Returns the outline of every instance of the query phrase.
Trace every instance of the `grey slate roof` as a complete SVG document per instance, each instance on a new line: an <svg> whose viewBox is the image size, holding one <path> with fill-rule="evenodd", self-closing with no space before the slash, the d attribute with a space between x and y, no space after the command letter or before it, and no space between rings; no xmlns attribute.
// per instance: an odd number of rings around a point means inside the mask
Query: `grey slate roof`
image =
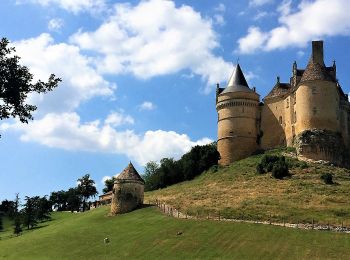
<svg viewBox="0 0 350 260"><path fill-rule="evenodd" d="M130 162L128 166L116 177L116 180L129 180L140 181L144 183L144 181L138 173L136 169L134 167L132 163Z"/></svg>
<svg viewBox="0 0 350 260"><path fill-rule="evenodd" d="M237 64L236 68L232 74L230 78L227 86L221 93L240 92L255 92L251 89L250 89L246 80L239 64Z"/></svg>
<svg viewBox="0 0 350 260"><path fill-rule="evenodd" d="M320 80L331 81L335 81L335 80L330 74L328 71L330 68L327 71L327 68L323 65L325 64L320 64L316 62L313 61L312 56L304 72L300 81L301 82L312 80Z"/></svg>
<svg viewBox="0 0 350 260"><path fill-rule="evenodd" d="M291 89L291 85L288 83L283 83L277 82L276 84L270 92L264 99L272 98L282 96L289 93Z"/></svg>

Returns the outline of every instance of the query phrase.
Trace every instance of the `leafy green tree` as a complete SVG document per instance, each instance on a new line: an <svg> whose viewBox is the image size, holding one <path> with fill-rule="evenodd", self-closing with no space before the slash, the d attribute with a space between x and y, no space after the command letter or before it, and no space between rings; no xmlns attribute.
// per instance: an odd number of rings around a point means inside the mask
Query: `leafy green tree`
<svg viewBox="0 0 350 260"><path fill-rule="evenodd" d="M10 216L11 214L14 210L14 206L15 202L13 201L5 200L1 202L0 207L0 212L2 212L6 215Z"/></svg>
<svg viewBox="0 0 350 260"><path fill-rule="evenodd" d="M0 231L3 231L4 227L3 226L3 217L4 216L0 215Z"/></svg>
<svg viewBox="0 0 350 260"><path fill-rule="evenodd" d="M47 198L47 196L43 196L45 197L37 197L37 200L35 201L36 211L36 217L38 221L46 221L51 219L52 204Z"/></svg>
<svg viewBox="0 0 350 260"><path fill-rule="evenodd" d="M52 192L50 195L49 200L53 207L58 211L63 211L67 209L67 192L63 190L55 192Z"/></svg>
<svg viewBox="0 0 350 260"><path fill-rule="evenodd" d="M76 180L79 182L78 186L78 190L81 195L82 195L83 199L83 211L85 211L86 206L86 202L90 197L94 197L98 193L95 185L95 181L91 179L89 174L87 174Z"/></svg>
<svg viewBox="0 0 350 260"><path fill-rule="evenodd" d="M158 184L157 178L159 174L159 165L158 163L154 161L151 161L147 163L145 167L143 178L145 182L145 191L148 191L153 190L157 188L157 182Z"/></svg>
<svg viewBox="0 0 350 260"><path fill-rule="evenodd" d="M66 192L67 202L67 210L69 210L72 212L76 211L80 211L81 204L83 203L82 196L78 188L71 188Z"/></svg>
<svg viewBox="0 0 350 260"><path fill-rule="evenodd" d="M18 117L22 123L28 123L28 121L33 119L32 113L37 109L37 107L26 103L27 96L31 93L44 93L53 90L62 79L56 78L54 74L51 74L47 82L39 81L33 84L33 74L30 73L28 68L19 64L20 58L14 54L16 49L8 46L10 42L5 38L0 39L0 101L0 120L12 117Z"/></svg>
<svg viewBox="0 0 350 260"><path fill-rule="evenodd" d="M14 234L17 236L21 234L22 230L21 223L22 225L21 220L19 213L14 219Z"/></svg>
<svg viewBox="0 0 350 260"><path fill-rule="evenodd" d="M106 179L104 183L105 186L102 191L104 192L102 193L106 193L113 190L114 182L116 178L114 176L110 179Z"/></svg>
<svg viewBox="0 0 350 260"><path fill-rule="evenodd" d="M26 196L25 199L26 203L25 201L24 207L22 210L23 223L27 228L28 229L32 228L38 224L37 214L36 209L37 211L37 205L36 205L39 198L38 196L32 197L30 197Z"/></svg>

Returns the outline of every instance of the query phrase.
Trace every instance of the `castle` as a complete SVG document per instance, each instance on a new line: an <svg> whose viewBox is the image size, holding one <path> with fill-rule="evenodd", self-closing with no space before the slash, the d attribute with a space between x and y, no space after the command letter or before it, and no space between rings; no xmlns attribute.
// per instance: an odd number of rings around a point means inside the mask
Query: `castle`
<svg viewBox="0 0 350 260"><path fill-rule="evenodd" d="M335 61L331 67L324 66L323 41L313 41L311 56L306 69L299 69L295 61L292 68L292 74L289 83L282 83L278 77L275 85L267 96L260 103L260 97L255 88L251 89L248 85L239 63L230 78L226 88L221 88L217 84L216 95L216 107L218 114L218 138L217 147L221 157L219 164L226 165L249 156L259 150L264 150L284 146L295 147L298 155L309 159L327 161L340 166L349 167L348 160L350 114L350 105L348 98L337 81Z"/></svg>

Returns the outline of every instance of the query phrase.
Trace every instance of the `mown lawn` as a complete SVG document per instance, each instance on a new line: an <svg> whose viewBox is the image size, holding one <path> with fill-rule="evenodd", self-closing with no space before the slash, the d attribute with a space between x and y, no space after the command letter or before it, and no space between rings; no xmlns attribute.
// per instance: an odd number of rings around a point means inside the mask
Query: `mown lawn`
<svg viewBox="0 0 350 260"><path fill-rule="evenodd" d="M17 237L0 240L0 259L136 259L191 259L195 258L246 259L269 259L273 258L286 259L341 259L349 258L350 239L349 234L301 230L254 224L229 223L225 222L188 220L171 218L163 215L155 208L144 208L130 213L115 217L107 217L109 207L104 207L81 214L61 213L55 213L53 221L47 222L45 226ZM104 237L110 238L110 243L106 246L103 242ZM181 236L176 234L182 232Z"/></svg>
<svg viewBox="0 0 350 260"><path fill-rule="evenodd" d="M256 166L263 156L257 155L234 163L227 167L222 167L217 170L212 169L193 180L177 184L164 189L145 193L145 200L152 202L158 199L182 211L194 215L199 214L204 216L208 214L223 216L227 218L239 218L257 220L266 220L270 218L275 221L285 221L294 223L301 222L311 223L313 219L318 223L338 225L345 225L350 227L350 171L346 169L316 164L304 164L295 159L288 159L292 176L286 179L280 180L272 178L270 173L261 175L256 174ZM326 172L333 173L335 185L325 185L319 177ZM271 154L281 154L281 149L269 152Z"/></svg>

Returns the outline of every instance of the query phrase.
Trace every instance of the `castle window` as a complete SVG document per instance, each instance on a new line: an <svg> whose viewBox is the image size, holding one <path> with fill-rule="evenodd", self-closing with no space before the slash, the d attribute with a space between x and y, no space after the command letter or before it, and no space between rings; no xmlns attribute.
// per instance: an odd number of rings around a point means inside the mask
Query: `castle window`
<svg viewBox="0 0 350 260"><path fill-rule="evenodd" d="M295 92L293 96L294 98L294 104L296 104L296 94Z"/></svg>
<svg viewBox="0 0 350 260"><path fill-rule="evenodd" d="M279 122L282 126L282 116L280 116L279 118Z"/></svg>
<svg viewBox="0 0 350 260"><path fill-rule="evenodd" d="M317 93L316 90L316 86L312 86L312 94L316 94Z"/></svg>

